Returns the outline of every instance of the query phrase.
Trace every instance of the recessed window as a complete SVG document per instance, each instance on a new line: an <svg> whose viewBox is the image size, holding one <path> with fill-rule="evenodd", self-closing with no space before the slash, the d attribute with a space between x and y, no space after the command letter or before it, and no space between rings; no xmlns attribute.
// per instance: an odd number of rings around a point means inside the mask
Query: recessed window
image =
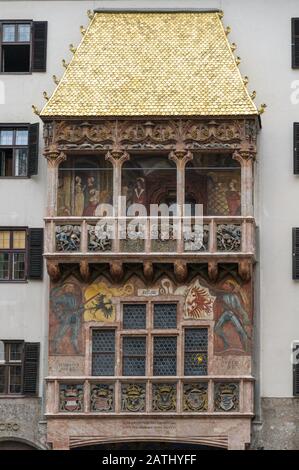
<svg viewBox="0 0 299 470"><path fill-rule="evenodd" d="M33 175L37 173L38 159L38 124L34 124L21 126L16 127L0 126L0 177L25 177Z"/></svg>
<svg viewBox="0 0 299 470"><path fill-rule="evenodd" d="M26 244L27 234L26 230L0 230L0 281L21 281L26 279Z"/></svg>
<svg viewBox="0 0 299 470"><path fill-rule="evenodd" d="M22 370L23 352L24 342L17 342L5 343L1 343L4 344L4 359L1 363L0 368L0 394L20 394L22 391Z"/></svg>
<svg viewBox="0 0 299 470"><path fill-rule="evenodd" d="M18 395L22 394L27 395L36 395L38 382L39 356L39 343L25 343L22 341L12 341L0 340L0 394L11 395Z"/></svg>
<svg viewBox="0 0 299 470"><path fill-rule="evenodd" d="M179 313L178 304L174 303L149 302L147 303L126 303L122 305L122 319L114 329L94 329L92 333L92 376L123 376L136 377L153 376L157 377L193 376L203 376L208 374L208 328L200 327L189 327L184 330L177 320ZM177 358L180 353L180 346L184 342L183 360L178 362Z"/></svg>
<svg viewBox="0 0 299 470"><path fill-rule="evenodd" d="M26 23L24 24L18 23L16 24L2 24L2 56L1 71L6 73L21 72L30 72L31 43L31 23Z"/></svg>
<svg viewBox="0 0 299 470"><path fill-rule="evenodd" d="M0 21L1 64L1 73L21 73L40 72L46 70L46 50L47 26L47 22L31 22L33 21L23 22L19 21L15 22Z"/></svg>

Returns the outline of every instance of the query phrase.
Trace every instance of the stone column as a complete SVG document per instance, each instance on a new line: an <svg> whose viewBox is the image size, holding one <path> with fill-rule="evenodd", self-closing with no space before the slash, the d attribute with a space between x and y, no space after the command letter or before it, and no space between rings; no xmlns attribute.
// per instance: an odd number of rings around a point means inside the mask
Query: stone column
<svg viewBox="0 0 299 470"><path fill-rule="evenodd" d="M58 169L60 164L65 161L67 157L65 153L59 151L55 145L51 145L45 150L44 154L47 160L47 206L46 215L49 217L55 217L57 214L57 200L58 178Z"/></svg>
<svg viewBox="0 0 299 470"><path fill-rule="evenodd" d="M253 207L253 169L254 153L242 151L237 151L233 153L233 158L239 162L241 166L241 216L244 217L254 216Z"/></svg>
<svg viewBox="0 0 299 470"><path fill-rule="evenodd" d="M191 152L183 149L181 150L176 150L172 151L169 155L169 160L176 162L177 172L177 217L179 217L177 227L180 227L180 233L178 234L177 247L178 252L184 252L184 240L182 235L183 225L180 219L181 217L185 216L184 203L185 205L185 168L188 161L192 160L193 156Z"/></svg>
<svg viewBox="0 0 299 470"><path fill-rule="evenodd" d="M184 216L185 192L185 168L188 161L192 160L193 156L190 151L184 150L173 150L169 155L169 159L175 162L177 167L177 197L178 215L179 217Z"/></svg>
<svg viewBox="0 0 299 470"><path fill-rule="evenodd" d="M129 160L131 158L127 152L117 149L116 150L112 150L107 153L105 158L112 163L113 167L113 201L114 215L117 217L121 215L121 209L119 206L119 198L121 195L121 172L123 163Z"/></svg>

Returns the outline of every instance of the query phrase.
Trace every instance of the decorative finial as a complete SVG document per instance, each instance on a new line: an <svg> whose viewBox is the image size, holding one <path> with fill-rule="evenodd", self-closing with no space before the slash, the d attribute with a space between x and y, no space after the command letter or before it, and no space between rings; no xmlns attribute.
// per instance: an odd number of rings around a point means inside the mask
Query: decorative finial
<svg viewBox="0 0 299 470"><path fill-rule="evenodd" d="M65 59L62 59L62 64L64 68L67 68L69 64L67 63L66 63Z"/></svg>
<svg viewBox="0 0 299 470"><path fill-rule="evenodd" d="M245 86L249 83L249 79L248 76L246 76L243 78L243 82Z"/></svg>
<svg viewBox="0 0 299 470"><path fill-rule="evenodd" d="M76 49L73 44L70 44L69 47L70 50L74 55L76 51Z"/></svg>
<svg viewBox="0 0 299 470"><path fill-rule="evenodd" d="M261 105L258 111L259 115L263 114L265 111L267 107L267 105L265 104L261 104Z"/></svg>
<svg viewBox="0 0 299 470"><path fill-rule="evenodd" d="M251 94L250 96L253 101L256 97L257 95L257 92L254 90Z"/></svg>
<svg viewBox="0 0 299 470"><path fill-rule="evenodd" d="M49 97L46 91L44 91L43 94L44 99L47 101L49 100Z"/></svg>
<svg viewBox="0 0 299 470"><path fill-rule="evenodd" d="M52 77L55 84L58 85L60 81L56 76L57 75L53 75Z"/></svg>
<svg viewBox="0 0 299 470"><path fill-rule="evenodd" d="M225 30L225 34L228 35L229 35L231 31L231 27L229 26L227 26Z"/></svg>
<svg viewBox="0 0 299 470"><path fill-rule="evenodd" d="M90 20L93 18L94 14L94 12L93 11L89 9L87 12L87 15Z"/></svg>
<svg viewBox="0 0 299 470"><path fill-rule="evenodd" d="M82 24L80 27L80 31L82 35L83 37L86 32L86 30Z"/></svg>
<svg viewBox="0 0 299 470"><path fill-rule="evenodd" d="M236 43L232 43L231 45L231 49L233 53L237 48L237 47Z"/></svg>
<svg viewBox="0 0 299 470"><path fill-rule="evenodd" d="M39 116L40 115L40 111L38 109L35 105L32 105L32 109L34 113L35 114Z"/></svg>
<svg viewBox="0 0 299 470"><path fill-rule="evenodd" d="M241 62L241 58L238 56L236 59L236 63L238 66Z"/></svg>

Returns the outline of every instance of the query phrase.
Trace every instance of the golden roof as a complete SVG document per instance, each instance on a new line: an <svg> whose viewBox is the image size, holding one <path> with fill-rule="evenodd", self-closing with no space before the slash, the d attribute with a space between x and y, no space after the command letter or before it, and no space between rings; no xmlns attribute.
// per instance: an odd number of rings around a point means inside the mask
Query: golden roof
<svg viewBox="0 0 299 470"><path fill-rule="evenodd" d="M234 115L254 115L259 114L244 84L218 12L100 12L95 14L81 42L54 93L41 112L41 117L59 116L63 117L136 116L211 116Z"/></svg>

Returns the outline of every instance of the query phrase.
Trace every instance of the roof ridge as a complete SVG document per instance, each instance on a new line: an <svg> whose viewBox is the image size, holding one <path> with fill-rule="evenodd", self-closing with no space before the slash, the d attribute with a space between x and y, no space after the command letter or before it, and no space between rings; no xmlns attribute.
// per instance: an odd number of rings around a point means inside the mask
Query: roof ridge
<svg viewBox="0 0 299 470"><path fill-rule="evenodd" d="M153 12L161 13L165 12L169 13L173 12L174 13L182 12L186 13L190 12L203 13L219 13L223 11L221 9L213 8L203 8L189 7L191 8L183 7L171 7L173 8L167 7L164 8L154 7L99 7L93 10L96 13L104 12L107 13L111 12L116 13L133 12L140 13L144 12L148 13Z"/></svg>

